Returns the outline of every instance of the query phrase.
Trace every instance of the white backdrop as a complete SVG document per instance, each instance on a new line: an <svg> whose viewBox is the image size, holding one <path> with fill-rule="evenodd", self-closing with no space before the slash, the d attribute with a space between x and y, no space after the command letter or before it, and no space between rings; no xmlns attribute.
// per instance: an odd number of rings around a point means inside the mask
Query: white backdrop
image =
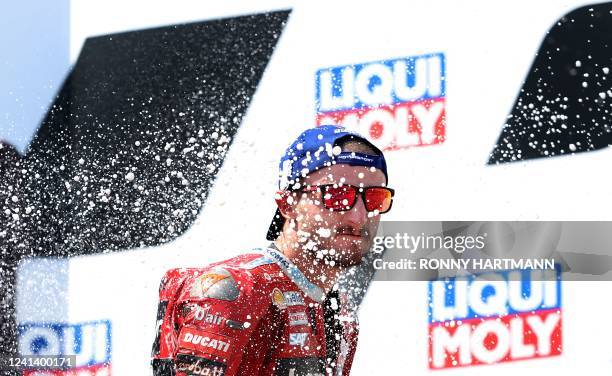
<svg viewBox="0 0 612 376"><path fill-rule="evenodd" d="M272 194L276 186L277 161L287 144L303 129L315 123L315 71L328 67L441 52L446 56L446 141L440 145L392 151L387 154L390 184L397 191L393 208L384 220L611 220L610 207L599 204L612 195L612 180L608 174L612 151L608 150L495 166L485 164L546 31L565 13L585 3L581 1L456 2L439 0L419 1L336 2L246 1L220 2L182 1L170 3L161 1L73 0L71 11L71 57L74 62L85 38L95 35L279 9L292 8L290 18L206 203L192 227L175 241L162 246L114 254L74 258L69 261L67 322L110 320L113 326L112 349L113 375L146 375L154 330L158 283L164 271L172 267L204 265L265 244L265 232L274 210ZM608 341L612 328L599 324L612 309L608 298L611 283L579 282L563 283L563 354L557 357L432 372L427 367L427 291L425 282L374 282L360 311L361 335L352 375L414 375L438 372L459 375L493 371L499 375L530 374L544 370L564 373L573 368L585 374L608 375L612 372L612 351Z"/></svg>

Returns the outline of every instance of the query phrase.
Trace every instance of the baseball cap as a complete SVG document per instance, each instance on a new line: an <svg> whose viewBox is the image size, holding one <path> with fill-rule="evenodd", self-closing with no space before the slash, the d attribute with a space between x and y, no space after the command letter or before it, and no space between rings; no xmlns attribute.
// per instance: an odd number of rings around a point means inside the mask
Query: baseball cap
<svg viewBox="0 0 612 376"><path fill-rule="evenodd" d="M286 150L279 163L279 189L284 190L298 189L300 185L300 179L321 168L340 163L356 166L375 167L384 173L386 181L388 182L387 168L383 154L375 145L359 134L337 125L321 125L304 131L297 138ZM343 152L338 144L347 139L361 142L372 148L377 155L354 152ZM266 235L266 240L275 240L282 230L285 220L278 207Z"/></svg>

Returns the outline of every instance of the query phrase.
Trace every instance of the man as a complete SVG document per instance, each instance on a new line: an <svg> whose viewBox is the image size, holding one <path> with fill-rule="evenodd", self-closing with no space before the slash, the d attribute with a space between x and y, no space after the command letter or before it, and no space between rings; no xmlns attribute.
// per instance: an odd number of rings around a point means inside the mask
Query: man
<svg viewBox="0 0 612 376"><path fill-rule="evenodd" d="M266 238L273 241L268 247L202 268L169 270L162 280L158 313L158 331L153 347L153 367L155 375L270 375L299 376L348 375L356 347L358 330L356 318L347 308L345 295L335 283L342 270L360 263L369 250L382 213L390 210L394 190L387 188L387 168L382 152L361 136L336 126L326 125L307 130L296 139L281 159L280 189L276 195L277 210Z"/></svg>

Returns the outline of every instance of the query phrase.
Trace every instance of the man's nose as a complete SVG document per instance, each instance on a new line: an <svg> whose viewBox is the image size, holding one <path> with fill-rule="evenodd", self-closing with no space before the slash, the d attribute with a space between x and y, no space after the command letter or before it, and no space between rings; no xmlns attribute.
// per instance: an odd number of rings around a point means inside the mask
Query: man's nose
<svg viewBox="0 0 612 376"><path fill-rule="evenodd" d="M365 204L361 195L358 195L355 203L353 207L349 211L345 212L345 219L360 224L366 223L368 217L368 213L366 209Z"/></svg>

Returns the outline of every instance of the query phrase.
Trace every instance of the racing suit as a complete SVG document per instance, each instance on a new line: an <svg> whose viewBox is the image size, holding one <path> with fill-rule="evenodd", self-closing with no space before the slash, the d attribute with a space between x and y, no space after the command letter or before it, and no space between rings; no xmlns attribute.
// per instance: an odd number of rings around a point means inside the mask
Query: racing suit
<svg viewBox="0 0 612 376"><path fill-rule="evenodd" d="M163 277L160 288L157 318L157 331L152 352L153 375L194 375L227 376L239 375L314 376L340 376L349 375L358 337L358 323L355 315L348 311L345 296L335 288L326 295L322 289L312 283L273 244L265 249L256 249L254 253L243 255L202 268L171 269Z"/></svg>

